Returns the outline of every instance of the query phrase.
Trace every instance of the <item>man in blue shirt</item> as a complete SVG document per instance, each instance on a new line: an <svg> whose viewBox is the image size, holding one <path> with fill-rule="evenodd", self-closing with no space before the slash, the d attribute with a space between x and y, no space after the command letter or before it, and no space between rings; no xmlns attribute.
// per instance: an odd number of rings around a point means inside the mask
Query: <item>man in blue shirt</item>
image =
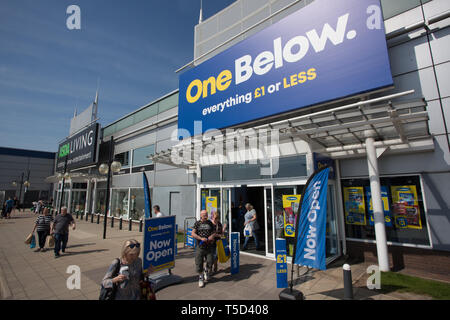
<svg viewBox="0 0 450 320"><path fill-rule="evenodd" d="M9 198L6 202L6 209L7 217L5 218L10 219L11 212L14 205L14 201L13 201L10 196Z"/></svg>

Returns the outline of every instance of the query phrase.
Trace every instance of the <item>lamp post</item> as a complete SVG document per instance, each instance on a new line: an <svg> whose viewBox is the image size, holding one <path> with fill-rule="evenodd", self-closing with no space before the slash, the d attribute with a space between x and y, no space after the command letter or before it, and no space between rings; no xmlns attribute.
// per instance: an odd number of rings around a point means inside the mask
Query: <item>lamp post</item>
<svg viewBox="0 0 450 320"><path fill-rule="evenodd" d="M119 172L121 168L121 163L117 161L113 161L114 149L114 145L113 136L111 136L110 141L109 156L108 163L102 163L99 167L99 172L103 175L107 175L107 181L105 207L104 218L104 222L103 239L106 239L107 219L107 215L109 207L110 189L110 184L112 176L111 172Z"/></svg>
<svg viewBox="0 0 450 320"><path fill-rule="evenodd" d="M31 185L29 181L30 171L29 169L27 173L27 178L25 182L24 181L24 173L23 171L20 180L19 199L18 197L19 205L19 209L20 207L21 198L22 192L22 188L25 184L25 194L26 192L28 187ZM17 187L18 183L15 179L12 183L13 187Z"/></svg>
<svg viewBox="0 0 450 320"><path fill-rule="evenodd" d="M65 184L65 180L70 178L70 175L68 171L67 173L67 169L68 155L67 155L65 160L64 171L63 173L58 173L58 179L61 180L62 178L62 187L60 199L57 212L60 212L61 210L62 204L63 202Z"/></svg>

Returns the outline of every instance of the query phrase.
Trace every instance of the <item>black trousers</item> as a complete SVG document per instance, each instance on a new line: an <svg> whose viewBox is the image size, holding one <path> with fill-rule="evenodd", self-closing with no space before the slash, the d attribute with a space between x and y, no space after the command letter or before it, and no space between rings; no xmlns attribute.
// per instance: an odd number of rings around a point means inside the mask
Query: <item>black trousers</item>
<svg viewBox="0 0 450 320"><path fill-rule="evenodd" d="M49 234L49 231L47 230L43 230L45 231L37 231L38 236L39 248L43 249L45 245L46 238Z"/></svg>

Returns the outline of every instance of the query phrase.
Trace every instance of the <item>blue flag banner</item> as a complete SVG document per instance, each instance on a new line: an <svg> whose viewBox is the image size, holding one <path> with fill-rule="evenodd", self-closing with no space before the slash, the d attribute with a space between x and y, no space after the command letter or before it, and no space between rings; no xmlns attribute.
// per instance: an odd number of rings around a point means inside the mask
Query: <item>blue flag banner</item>
<svg viewBox="0 0 450 320"><path fill-rule="evenodd" d="M148 181L145 172L143 172L143 185L144 189L145 205L145 219L151 218L152 217L151 208L151 204L150 191Z"/></svg>
<svg viewBox="0 0 450 320"><path fill-rule="evenodd" d="M240 237L240 233L238 232L232 232L231 235L231 274L235 274L239 273L239 257L240 251L239 253Z"/></svg>
<svg viewBox="0 0 450 320"><path fill-rule="evenodd" d="M143 269L147 270L150 265L154 267L154 271L161 271L161 270L173 268L175 264L175 231L176 227L175 216L166 216L168 217L153 218L145 220L143 262Z"/></svg>
<svg viewBox="0 0 450 320"><path fill-rule="evenodd" d="M287 264L287 256L286 243L286 239L282 238L277 238L275 243L276 259L276 266L277 284L277 288L286 288L288 287Z"/></svg>
<svg viewBox="0 0 450 320"><path fill-rule="evenodd" d="M327 204L327 192L328 186L329 166L313 174L309 180L304 190L301 201L300 210L300 217L297 222L296 235L296 241L294 251L294 264L306 266L322 270L326 270L326 257L325 244L326 226Z"/></svg>

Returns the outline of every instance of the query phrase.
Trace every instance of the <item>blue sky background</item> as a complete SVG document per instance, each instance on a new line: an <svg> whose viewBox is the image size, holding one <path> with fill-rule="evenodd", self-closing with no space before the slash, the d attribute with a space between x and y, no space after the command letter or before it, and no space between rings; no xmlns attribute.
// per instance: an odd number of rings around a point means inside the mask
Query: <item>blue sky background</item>
<svg viewBox="0 0 450 320"><path fill-rule="evenodd" d="M177 88L178 78L174 71L193 59L194 27L198 22L201 0L0 0L0 146L56 152L59 141L68 136L71 117L76 107L79 113L94 101L98 78L99 80L99 106L98 115L103 126ZM73 3L81 8L81 30L68 30L66 26L66 8ZM233 0L203 0L203 19L207 18L235 1Z"/></svg>

